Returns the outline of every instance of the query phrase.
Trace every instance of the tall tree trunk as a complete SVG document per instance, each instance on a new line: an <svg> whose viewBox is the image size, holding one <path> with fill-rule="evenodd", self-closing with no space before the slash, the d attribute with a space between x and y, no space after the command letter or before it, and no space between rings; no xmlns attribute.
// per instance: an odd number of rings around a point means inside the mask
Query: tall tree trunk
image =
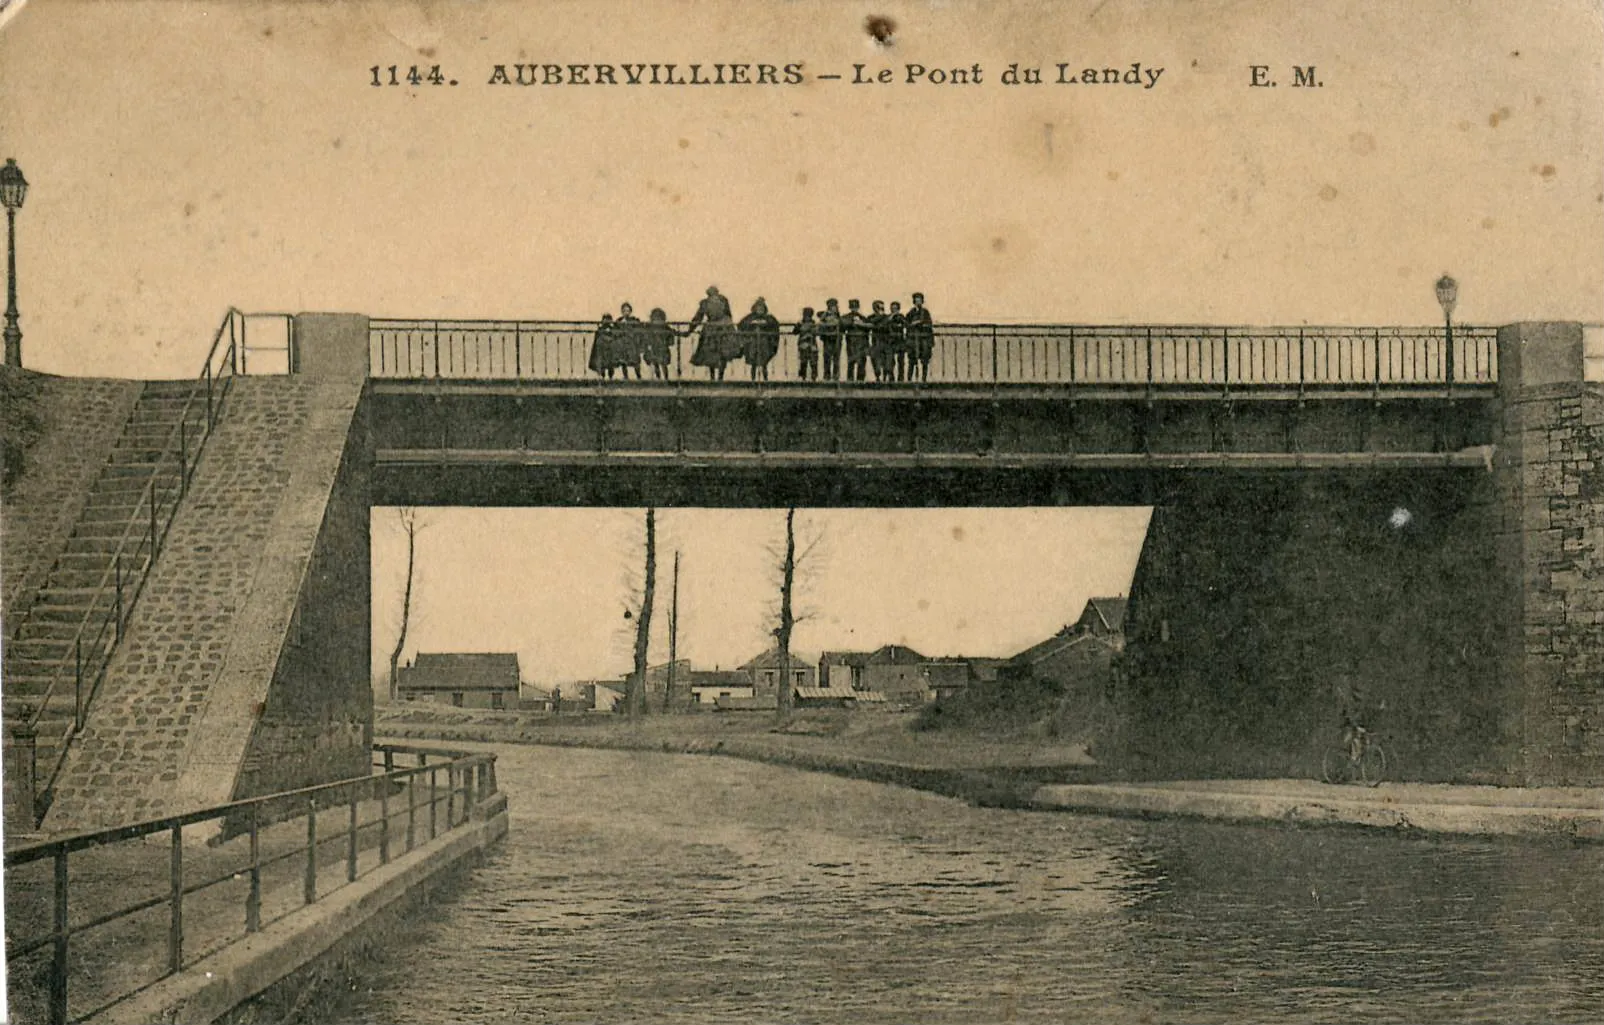
<svg viewBox="0 0 1604 1025"><path fill-rule="evenodd" d="M778 655L779 683L777 694L777 717L783 721L791 713L792 699L790 643L795 620L792 605L796 561L794 525L795 508L788 508L786 515L786 538L782 577L780 623L776 631Z"/></svg>
<svg viewBox="0 0 1604 1025"><path fill-rule="evenodd" d="M418 527L415 509L401 509L398 514L407 538L407 567L399 636L389 658L389 676L388 685L390 702L398 701L398 670L409 628L411 603L413 591L415 563L415 544Z"/></svg>
<svg viewBox="0 0 1604 1025"><path fill-rule="evenodd" d="M646 528L645 579L642 604L636 626L636 634L634 650L634 669L626 698L626 712L632 717L644 714L647 710L646 695L646 676L648 665L650 626L655 590L655 508L648 507L645 520Z"/></svg>

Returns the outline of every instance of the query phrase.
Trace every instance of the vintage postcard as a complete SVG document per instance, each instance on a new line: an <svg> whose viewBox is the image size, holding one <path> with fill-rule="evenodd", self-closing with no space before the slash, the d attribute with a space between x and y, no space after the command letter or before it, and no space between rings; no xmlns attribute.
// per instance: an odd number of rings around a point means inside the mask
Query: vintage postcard
<svg viewBox="0 0 1604 1025"><path fill-rule="evenodd" d="M650 1L11 0L0 4L0 195L8 225L1 385L5 1008L15 1022L789 1022L1600 1021L1604 1002L1604 12L1594 0L1358 0Z"/></svg>

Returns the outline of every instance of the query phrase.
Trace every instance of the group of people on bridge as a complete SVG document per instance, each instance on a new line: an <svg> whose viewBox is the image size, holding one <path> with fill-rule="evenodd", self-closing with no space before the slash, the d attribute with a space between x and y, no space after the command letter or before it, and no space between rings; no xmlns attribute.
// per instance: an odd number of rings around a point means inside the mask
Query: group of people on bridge
<svg viewBox="0 0 1604 1025"><path fill-rule="evenodd" d="M597 326L588 364L590 370L605 378L643 378L646 366L654 379L667 379L679 339L699 334L691 363L707 370L709 380L722 381L728 365L738 359L746 361L751 381L769 380L769 367L779 352L782 327L761 296L752 303L751 311L735 323L729 301L712 285L683 330L668 322L662 308L653 309L645 323L634 316L631 304L623 303L617 318L605 313ZM934 348L933 322L922 293L915 293L906 313L899 301L873 300L870 314L862 314L860 299L850 299L844 314L835 298L828 299L822 312L806 306L788 332L796 338L796 376L802 380L842 380L866 382L871 371L876 382L927 381Z"/></svg>

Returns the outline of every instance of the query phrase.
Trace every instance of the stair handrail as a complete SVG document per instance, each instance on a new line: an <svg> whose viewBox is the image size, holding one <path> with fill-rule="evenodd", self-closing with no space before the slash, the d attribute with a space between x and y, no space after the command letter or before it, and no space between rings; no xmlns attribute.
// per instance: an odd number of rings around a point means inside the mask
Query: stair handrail
<svg viewBox="0 0 1604 1025"><path fill-rule="evenodd" d="M69 662L74 663L75 711L51 765L35 780L36 802L41 817L48 808L52 791L73 740L84 727L87 710L97 693L132 610L155 563L180 504L187 493L190 477L216 424L238 368L238 323L245 315L231 305L217 329L198 380L205 389L192 388L152 468L152 472L68 646L67 652L53 662L44 663L52 668L45 691L32 699L38 701L38 708L20 719L33 730L46 712ZM179 488L166 509L160 508L156 488L160 470L171 459L179 464ZM82 657L84 638L109 587L117 590L115 605L101 614L98 628L89 644L93 665L85 666ZM192 443L186 434L191 412L201 400L205 405L204 426ZM136 578L122 579L122 568L125 556L136 564L149 545L149 556ZM108 627L116 630L114 643L102 647ZM136 523L141 529L132 552L127 551ZM226 332L228 345L219 351Z"/></svg>

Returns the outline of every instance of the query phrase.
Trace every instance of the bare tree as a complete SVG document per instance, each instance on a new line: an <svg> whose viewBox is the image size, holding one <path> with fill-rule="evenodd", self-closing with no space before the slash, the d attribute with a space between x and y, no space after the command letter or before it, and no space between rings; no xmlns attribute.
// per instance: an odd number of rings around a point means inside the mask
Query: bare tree
<svg viewBox="0 0 1604 1025"><path fill-rule="evenodd" d="M777 717L782 721L789 716L792 706L791 668L790 644L795 622L793 606L793 596L796 560L795 535L794 526L795 508L787 508L784 555L782 565L781 593L778 626L775 633L777 639L778 661Z"/></svg>
<svg viewBox="0 0 1604 1025"><path fill-rule="evenodd" d="M634 667L627 689L625 702L627 714L632 717L643 715L647 711L646 692L646 677L648 666L650 628L655 592L655 567L656 549L655 526L655 508L647 507L645 521L645 575L642 601L635 628Z"/></svg>
<svg viewBox="0 0 1604 1025"><path fill-rule="evenodd" d="M796 602L799 575L803 575L824 536L818 532L798 552L795 521L795 507L787 508L784 547L781 555L780 596L778 612L778 624L774 631L778 660L779 687L777 694L777 718L783 722L792 711L791 656L790 645L795 626L810 617L809 613L797 611Z"/></svg>
<svg viewBox="0 0 1604 1025"><path fill-rule="evenodd" d="M389 678L388 682L389 698L394 703L398 698L398 673L399 663L406 641L410 624L415 572L416 539L425 524L419 519L416 508L406 507L397 510L398 519L407 539L407 564L399 633L389 660Z"/></svg>

